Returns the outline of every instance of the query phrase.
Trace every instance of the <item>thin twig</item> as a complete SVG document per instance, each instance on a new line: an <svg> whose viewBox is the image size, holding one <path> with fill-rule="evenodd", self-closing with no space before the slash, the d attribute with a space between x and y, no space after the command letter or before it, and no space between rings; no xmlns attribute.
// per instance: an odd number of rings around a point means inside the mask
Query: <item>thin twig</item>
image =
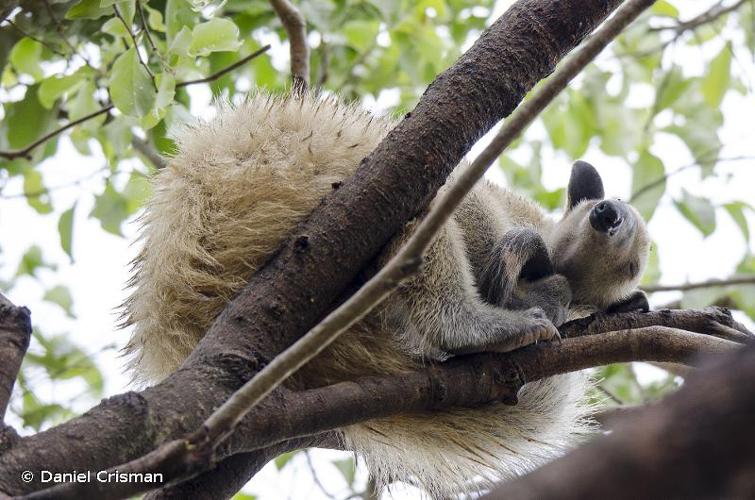
<svg viewBox="0 0 755 500"><path fill-rule="evenodd" d="M197 84L211 82L221 77L227 73L243 65L249 61L268 51L271 47L269 44L264 46L245 57L223 69L204 78L177 83L175 88L180 88Z"/></svg>
<svg viewBox="0 0 755 500"><path fill-rule="evenodd" d="M17 150L0 151L0 157L12 160L16 158L23 157L30 158L31 151L48 140L58 135L68 129L111 110L114 106L110 104L96 111L69 123L45 135L24 148ZM184 87L201 83L211 82L238 67L253 58L267 51L271 47L267 45L239 61L204 78L177 83L176 88Z"/></svg>
<svg viewBox="0 0 755 500"><path fill-rule="evenodd" d="M84 176L78 178L66 183L44 188L36 191L15 193L13 194L4 194L0 195L0 199L35 198L45 195L58 190L79 185L83 182L92 178L105 171L109 171L110 167L106 165ZM116 175L121 172L115 171L109 176Z"/></svg>
<svg viewBox="0 0 755 500"><path fill-rule="evenodd" d="M631 203L636 200L639 196L663 183L673 176L686 170L699 165L704 161L721 162L735 162L739 161L752 160L754 156L735 156L737 157L725 158L718 158L709 160L699 159L691 163L682 166L670 172L669 172L641 187L631 195L629 202Z"/></svg>
<svg viewBox="0 0 755 500"><path fill-rule="evenodd" d="M78 52L76 48L70 42L65 34L65 30L61 22L56 15L48 0L44 0L43 3L51 19L56 26L56 30L62 41L71 51L71 56L77 56L81 58L88 67L101 76L103 73L102 69L94 66L91 62L88 57L83 54Z"/></svg>
<svg viewBox="0 0 755 500"><path fill-rule="evenodd" d="M55 54L67 59L67 55L59 51L44 41L22 30L15 22L10 19L7 19L8 24L10 25L23 36L32 40L33 40L42 45Z"/></svg>
<svg viewBox="0 0 755 500"><path fill-rule="evenodd" d="M643 287L641 288L648 293L671 291L685 291L704 288L719 287L737 285L746 285L755 284L755 276L736 276L725 279L713 279L701 282L696 282L671 285L654 285Z"/></svg>
<svg viewBox="0 0 755 500"><path fill-rule="evenodd" d="M615 395L601 384L597 384L595 387L606 396L611 400L619 405L623 405L625 403Z"/></svg>
<svg viewBox="0 0 755 500"><path fill-rule="evenodd" d="M141 22L142 26L142 30L144 33L153 52L157 52L157 48L152 38L148 25L141 1L137 0L136 2Z"/></svg>
<svg viewBox="0 0 755 500"><path fill-rule="evenodd" d="M279 18L288 35L290 44L291 74L294 90L301 93L307 90L309 83L309 49L306 38L306 21L299 10L287 0L269 0L272 6Z"/></svg>
<svg viewBox="0 0 755 500"><path fill-rule="evenodd" d="M719 4L718 6L708 10L693 18L686 21L680 21L674 25L670 26L648 27L649 32L659 31L674 30L678 34L688 30L692 30L705 24L710 23L731 12L736 10L749 0L740 0L727 7L723 7Z"/></svg>
<svg viewBox="0 0 755 500"><path fill-rule="evenodd" d="M133 43L133 47L140 65L144 67L149 76L155 91L158 91L157 84L153 73L146 62L143 59L139 50L139 45L130 25L123 17L114 3L113 8L114 12L125 28L129 35Z"/></svg>
<svg viewBox="0 0 755 500"><path fill-rule="evenodd" d="M0 156L11 160L16 158L23 157L30 159L30 152L37 147L68 129L110 111L114 106L111 104L78 119L68 123L61 127L43 136L24 148L19 150L4 151L0 151Z"/></svg>
<svg viewBox="0 0 755 500"><path fill-rule="evenodd" d="M315 483L317 486L325 496L330 498L334 498L334 495L329 492L324 486L320 480L314 466L310 453L310 449L305 449L304 453L308 467Z"/></svg>

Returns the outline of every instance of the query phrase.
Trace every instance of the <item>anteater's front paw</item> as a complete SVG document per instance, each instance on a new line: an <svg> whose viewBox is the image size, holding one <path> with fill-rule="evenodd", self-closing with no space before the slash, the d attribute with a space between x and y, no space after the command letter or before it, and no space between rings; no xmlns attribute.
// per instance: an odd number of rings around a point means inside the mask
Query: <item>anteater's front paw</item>
<svg viewBox="0 0 755 500"><path fill-rule="evenodd" d="M500 340L492 350L498 352L509 352L542 341L549 341L561 338L558 330L548 318L545 312L538 307L534 307L521 312L521 319L508 327L506 332L502 332L502 336Z"/></svg>

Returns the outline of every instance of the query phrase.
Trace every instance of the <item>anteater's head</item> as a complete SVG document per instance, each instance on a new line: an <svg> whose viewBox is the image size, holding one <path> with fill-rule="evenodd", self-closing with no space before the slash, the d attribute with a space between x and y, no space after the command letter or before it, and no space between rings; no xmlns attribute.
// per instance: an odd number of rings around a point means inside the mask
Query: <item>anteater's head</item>
<svg viewBox="0 0 755 500"><path fill-rule="evenodd" d="M566 276L572 289L575 304L588 304L604 308L626 297L637 287L646 265L650 242L645 223L635 208L619 199L605 199L602 180L596 169L586 162L578 161L573 166L568 188L568 197L566 211L563 218L558 224L549 243L555 271Z"/></svg>

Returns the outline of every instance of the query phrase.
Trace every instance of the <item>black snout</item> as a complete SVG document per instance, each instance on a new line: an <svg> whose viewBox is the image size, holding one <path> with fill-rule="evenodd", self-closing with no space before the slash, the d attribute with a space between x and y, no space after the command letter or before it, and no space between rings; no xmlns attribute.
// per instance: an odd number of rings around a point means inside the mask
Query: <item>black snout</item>
<svg viewBox="0 0 755 500"><path fill-rule="evenodd" d="M613 235L616 231L623 221L623 213L621 205L617 202L612 200L604 200L594 206L590 213L590 223L595 230Z"/></svg>

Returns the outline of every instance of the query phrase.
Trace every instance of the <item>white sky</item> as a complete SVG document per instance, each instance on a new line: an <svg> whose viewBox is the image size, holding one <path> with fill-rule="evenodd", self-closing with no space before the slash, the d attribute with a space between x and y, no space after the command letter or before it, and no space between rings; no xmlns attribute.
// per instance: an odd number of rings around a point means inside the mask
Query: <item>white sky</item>
<svg viewBox="0 0 755 500"><path fill-rule="evenodd" d="M131 244L137 232L135 224L124 224L125 239L103 232L97 220L88 218L93 206L92 194L103 190L103 175L96 173L78 185L54 190L51 196L56 212L41 218L20 197L0 200L0 234L4 235L0 257L0 279L7 279L14 274L21 255L34 243L42 248L46 260L59 266L57 272L41 271L39 281L26 277L20 278L10 297L15 303L27 305L32 311L34 324L47 334L64 333L96 358L106 377L106 396L127 390L128 379L122 372L122 361L108 345L124 346L129 332L116 330L114 309L126 296L123 287L128 275L128 263L135 255L136 247ZM695 168L669 178L667 193L648 227L659 248L663 282L671 284L729 276L742 257L746 248L739 230L723 210L717 210L717 230L706 239L673 209L669 195L678 196L682 188L718 203L739 199L755 204L755 169L751 160L720 165L718 171L732 174L702 181ZM720 157L755 156L755 134L752 119L755 103L752 93L744 97L731 91L721 106L726 120L720 136L725 146ZM326 498L310 478L306 459L302 454L279 475L271 465L256 477L250 490L266 498ZM102 168L106 162L96 146L94 157L81 157L66 138L60 141L59 153L40 166L47 187L67 185ZM608 196L628 198L631 173L622 160L607 157L592 147L583 158L594 164L602 174ZM683 143L674 137L658 135L653 152L663 159L667 173L693 161ZM330 493L345 493L345 484L334 467L320 459L345 456L337 452L317 450L313 454L321 480ZM57 228L58 217L74 203L78 203L74 223L74 264L61 250ZM549 189L565 186L568 179L570 163L564 156L556 155L544 158L544 179ZM76 319L70 319L55 305L42 301L45 290L58 284L68 285L73 295ZM702 60L708 60L720 50L720 45L711 44L701 58L697 50L676 50L675 56L690 73L702 72ZM82 390L74 383L56 387L40 384L41 397L67 401ZM732 68L751 90L755 81L755 66L749 57L740 55ZM208 90L191 87L194 115L211 114ZM396 101L397 93L388 91L369 107L378 110ZM287 64L286 50L279 46L272 51L275 66L285 71ZM4 190L4 196L22 192L21 179L12 179ZM678 297L674 292L653 296L656 306ZM629 104L643 105L650 96L634 91ZM501 183L504 176L494 167L488 176ZM531 138L544 137L542 126L529 131ZM84 411L92 402L85 399L75 406ZM471 157L488 141L486 136L472 151ZM652 378L657 374L652 370L644 370L640 375ZM755 216L748 214L751 229L755 227ZM357 481L363 485L366 476L360 471ZM693 6L691 2L677 2L680 7ZM395 496L417 497L415 493Z"/></svg>

